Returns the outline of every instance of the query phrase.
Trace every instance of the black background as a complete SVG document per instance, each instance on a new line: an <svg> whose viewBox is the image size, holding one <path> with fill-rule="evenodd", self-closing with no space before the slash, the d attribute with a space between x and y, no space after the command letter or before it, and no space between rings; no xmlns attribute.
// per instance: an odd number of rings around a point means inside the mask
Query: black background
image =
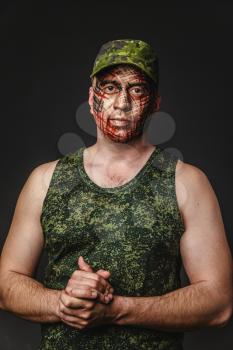
<svg viewBox="0 0 233 350"><path fill-rule="evenodd" d="M95 57L100 47L104 42L115 39L129 38L145 40L151 44L159 55L160 67L160 93L162 97L161 109L173 117L176 124L176 132L166 146L175 147L181 152L184 161L200 168L206 173L217 195L221 208L229 244L233 248L232 227L232 110L232 32L233 26L231 2L189 1L184 2L152 1L145 1L137 3L132 1L101 1L97 3L72 1L52 1L44 2L34 1L8 2L0 4L1 74L1 102L0 106L1 122L1 135L0 142L1 152L0 243L2 247L6 237L20 190L33 168L40 164L56 159L61 156L58 146L58 140L65 132L73 132L81 137L86 146L94 143L94 139L80 130L74 117L78 106L87 100L90 81L89 77ZM36 349L40 340L40 328L38 324L21 319L8 312L0 311L0 350L17 349ZM206 329L185 333L185 350L229 350L233 348L232 321L226 327L219 329ZM36 276L40 280L46 260L43 255ZM187 283L187 276L182 272L183 284Z"/></svg>

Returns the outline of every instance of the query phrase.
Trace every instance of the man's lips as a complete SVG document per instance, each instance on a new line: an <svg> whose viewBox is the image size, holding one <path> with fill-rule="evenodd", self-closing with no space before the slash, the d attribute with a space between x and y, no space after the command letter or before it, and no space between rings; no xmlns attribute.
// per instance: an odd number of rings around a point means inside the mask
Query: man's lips
<svg viewBox="0 0 233 350"><path fill-rule="evenodd" d="M125 121L129 122L130 120L122 118L110 118L110 120L121 121Z"/></svg>
<svg viewBox="0 0 233 350"><path fill-rule="evenodd" d="M124 127L128 126L130 122L128 121L130 120L125 119L111 118L110 120L110 124L114 125L114 127Z"/></svg>

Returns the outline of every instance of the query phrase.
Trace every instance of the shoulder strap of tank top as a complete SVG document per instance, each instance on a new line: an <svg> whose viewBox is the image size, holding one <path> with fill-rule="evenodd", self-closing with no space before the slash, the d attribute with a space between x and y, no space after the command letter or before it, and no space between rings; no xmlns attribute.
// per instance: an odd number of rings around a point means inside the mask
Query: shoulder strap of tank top
<svg viewBox="0 0 233 350"><path fill-rule="evenodd" d="M47 197L48 195L56 193L56 195L64 195L72 189L77 183L77 155L78 151L74 151L76 152L69 153L66 155L61 157L58 161L56 165L52 175L47 193Z"/></svg>
<svg viewBox="0 0 233 350"><path fill-rule="evenodd" d="M174 154L171 150L163 148L164 147L156 146L160 149L159 150L153 160L153 165L160 173L163 177L174 177L175 175L176 165L178 160L178 156Z"/></svg>

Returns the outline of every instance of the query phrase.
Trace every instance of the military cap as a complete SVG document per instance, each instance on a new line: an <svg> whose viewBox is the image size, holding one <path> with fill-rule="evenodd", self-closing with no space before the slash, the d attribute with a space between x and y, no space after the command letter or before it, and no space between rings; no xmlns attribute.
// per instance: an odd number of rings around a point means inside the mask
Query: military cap
<svg viewBox="0 0 233 350"><path fill-rule="evenodd" d="M110 41L102 45L94 63L93 70L90 76L91 78L97 73L101 71L102 69L119 64L131 64L138 67L152 79L158 87L159 74L158 59L157 55L151 46L147 43L141 40L127 39L116 40Z"/></svg>

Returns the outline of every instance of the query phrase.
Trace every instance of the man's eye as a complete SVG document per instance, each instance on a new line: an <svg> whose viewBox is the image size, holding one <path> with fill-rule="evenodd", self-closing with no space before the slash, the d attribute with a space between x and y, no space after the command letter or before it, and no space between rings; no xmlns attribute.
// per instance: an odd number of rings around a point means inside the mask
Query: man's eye
<svg viewBox="0 0 233 350"><path fill-rule="evenodd" d="M147 94L147 89L143 87L132 87L130 90L130 92L136 95L143 95Z"/></svg>
<svg viewBox="0 0 233 350"><path fill-rule="evenodd" d="M103 89L106 93L111 94L115 93L119 90L113 85L108 85L104 87L103 88Z"/></svg>

